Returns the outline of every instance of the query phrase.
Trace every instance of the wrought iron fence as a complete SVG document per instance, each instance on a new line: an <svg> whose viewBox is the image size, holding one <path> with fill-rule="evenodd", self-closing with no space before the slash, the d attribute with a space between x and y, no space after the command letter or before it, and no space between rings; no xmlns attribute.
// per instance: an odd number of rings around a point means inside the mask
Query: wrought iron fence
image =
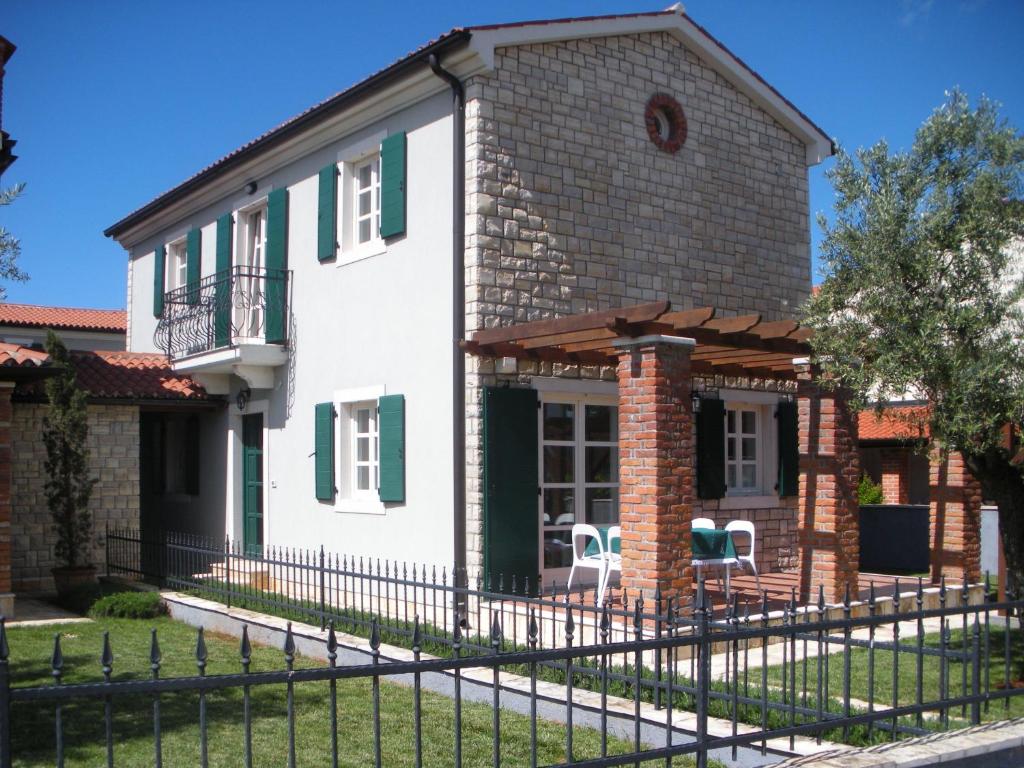
<svg viewBox="0 0 1024 768"><path fill-rule="evenodd" d="M155 344L173 359L209 351L247 341L283 343L286 339L288 271L245 266L236 266L166 293L163 312L154 335Z"/></svg>
<svg viewBox="0 0 1024 768"><path fill-rule="evenodd" d="M628 638L612 638L610 608L601 607L600 635L596 643L579 642L570 605L564 606L564 646L544 649L538 608L531 607L523 644L511 643L500 610L490 611L477 644L466 644L465 616L454 608L447 654L427 657L422 622L414 616L411 636L412 660L390 662L382 656L383 625L374 616L369 623L369 663L338 665L339 641L332 621L325 630L326 666L295 668L296 646L290 623L283 641L283 669L251 672L252 646L243 627L236 674L206 675L207 648L200 628L195 649L196 676L161 677L162 657L155 629L152 636L149 679L112 679L115 656L106 633L100 655L101 680L67 685L59 636L50 658L53 685L13 686L7 632L0 622L0 768L12 765L12 716L32 706L40 724L42 709L53 707L54 764L63 766L69 705L84 700L101 702L106 765L115 765L115 710L131 707L139 717L138 696L151 698L154 765L163 764L161 700L177 695L195 696L200 765L209 765L208 697L219 691L240 690L244 766L253 765L255 724L251 704L254 689L273 685L284 689L286 705L279 716L287 727L287 765L297 765L295 691L300 685L329 682L327 729L332 766L339 765L338 684L345 680L369 680L370 733L359 730L371 742L375 765L382 766L381 680L411 676L413 763L420 767L424 756L422 693L425 681L442 674L453 681L453 765L463 765L462 705L466 680L489 685L492 720L489 734L493 766L501 765L502 701L508 704L509 688L502 693L501 673L520 675L529 721L531 765L537 765L538 680L560 683L565 761L558 765L616 766L656 759L671 766L675 757L692 754L703 768L712 750L747 748L766 752L769 740L827 736L847 740L855 729L866 743L928 733L965 722L978 723L986 713L1010 712L1011 700L1024 692L1012 683L1012 655L1024 656L1020 633L1009 618L1001 634L993 631L995 611L1019 616L1024 600L941 607L882 613L873 600L869 615L851 617L848 603L840 619L809 611L799 615L793 605L780 625L732 609L716 621L699 594L692 611L681 615L669 604L663 634L655 636L635 604ZM574 746L573 723L581 687L598 693L599 755L579 756ZM609 755L607 736L611 719L626 720L633 730L627 752ZM916 690L900 694L899 658L908 653L917 665ZM665 676L655 680L643 661L657 652L665 656ZM891 672L891 701L876 696L877 671ZM856 702L854 683L867 671L866 702ZM697 713L684 731L674 717L682 709ZM645 702L660 690L664 709L657 714ZM925 685L925 666L939 675L935 685ZM928 622L937 625L937 639L925 636ZM839 694L829 670L841 669ZM831 660L830 645L839 643L841 657ZM624 669L615 667L617 657L630 661ZM888 667L878 658L887 653L892 657ZM751 656L761 657L751 672ZM914 635L902 636L904 623Z"/></svg>

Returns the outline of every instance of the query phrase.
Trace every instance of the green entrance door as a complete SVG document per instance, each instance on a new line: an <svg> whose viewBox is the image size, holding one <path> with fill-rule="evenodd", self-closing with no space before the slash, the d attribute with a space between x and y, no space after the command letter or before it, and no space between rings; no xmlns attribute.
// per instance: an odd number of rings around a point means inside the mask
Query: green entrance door
<svg viewBox="0 0 1024 768"><path fill-rule="evenodd" d="M243 416L242 433L243 449L242 453L243 527L243 541L246 554L261 556L263 547L263 466L262 462L263 444L263 414L253 414Z"/></svg>

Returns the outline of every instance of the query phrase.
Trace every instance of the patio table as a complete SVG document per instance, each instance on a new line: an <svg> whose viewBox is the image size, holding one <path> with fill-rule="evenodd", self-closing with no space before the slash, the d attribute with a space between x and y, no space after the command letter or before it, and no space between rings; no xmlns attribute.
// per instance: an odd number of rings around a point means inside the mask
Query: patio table
<svg viewBox="0 0 1024 768"><path fill-rule="evenodd" d="M725 595L728 602L730 595L730 583L731 567L738 564L735 547L731 533L724 529L693 528L691 532L692 563L696 567L698 580L700 576L700 569L705 566L725 566Z"/></svg>

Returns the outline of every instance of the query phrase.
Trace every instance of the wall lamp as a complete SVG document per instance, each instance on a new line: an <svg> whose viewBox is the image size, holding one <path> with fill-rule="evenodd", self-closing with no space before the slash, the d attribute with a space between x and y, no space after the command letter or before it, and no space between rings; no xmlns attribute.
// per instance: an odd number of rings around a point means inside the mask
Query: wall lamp
<svg viewBox="0 0 1024 768"><path fill-rule="evenodd" d="M247 194L251 195L255 193L257 189L257 182L251 181L246 184L245 190Z"/></svg>

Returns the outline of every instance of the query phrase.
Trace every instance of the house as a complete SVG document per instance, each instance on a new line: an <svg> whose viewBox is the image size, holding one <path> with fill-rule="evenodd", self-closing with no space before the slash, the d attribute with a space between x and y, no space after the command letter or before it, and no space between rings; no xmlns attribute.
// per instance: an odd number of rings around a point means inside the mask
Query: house
<svg viewBox="0 0 1024 768"><path fill-rule="evenodd" d="M198 494L191 517L160 522L242 541L249 552L273 543L456 567L509 580L565 580L573 522L623 523L623 582L643 591L688 595L690 516L755 521L761 570L799 569L805 594L822 585L831 601L856 577L856 427L843 403L810 383L805 333L791 318L811 287L807 169L833 153L826 133L677 7L665 11L455 29L225 156L107 229L128 253L128 351L167 354L172 369L230 404L198 415Z"/></svg>
<svg viewBox="0 0 1024 768"><path fill-rule="evenodd" d="M126 314L124 310L91 309L21 304L0 302L0 342L25 347L43 348L48 328L58 333L67 347L74 350L125 350Z"/></svg>

